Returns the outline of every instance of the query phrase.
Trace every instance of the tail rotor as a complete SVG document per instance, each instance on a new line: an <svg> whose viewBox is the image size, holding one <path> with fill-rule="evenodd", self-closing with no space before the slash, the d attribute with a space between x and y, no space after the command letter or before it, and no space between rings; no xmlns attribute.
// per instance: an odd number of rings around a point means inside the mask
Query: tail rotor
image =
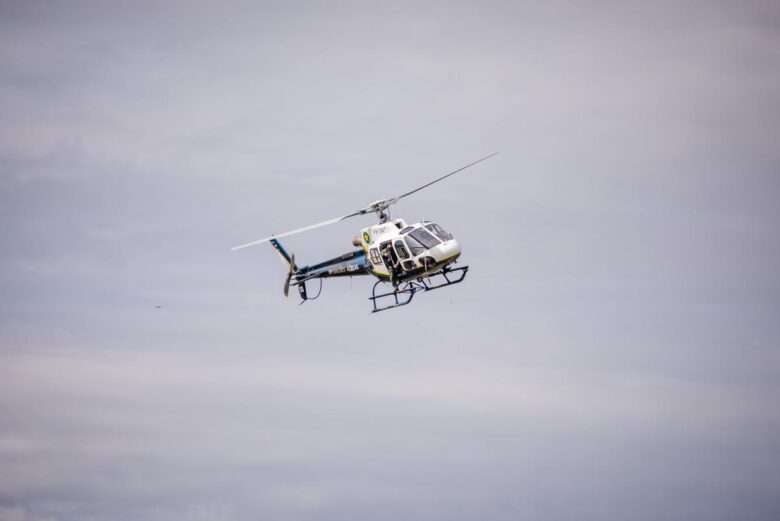
<svg viewBox="0 0 780 521"><path fill-rule="evenodd" d="M290 260L288 273L285 280L283 292L285 297L287 297L289 293L289 289L292 276L295 272L295 256L293 253Z"/></svg>

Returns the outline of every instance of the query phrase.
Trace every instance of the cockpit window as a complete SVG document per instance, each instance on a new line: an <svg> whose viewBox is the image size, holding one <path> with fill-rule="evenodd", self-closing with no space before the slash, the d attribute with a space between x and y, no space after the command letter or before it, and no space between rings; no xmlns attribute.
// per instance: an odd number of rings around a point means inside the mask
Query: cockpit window
<svg viewBox="0 0 780 521"><path fill-rule="evenodd" d="M440 239L443 241L451 240L454 237L449 232L445 231L442 227L434 223L426 225L426 229L427 229L433 233Z"/></svg>
<svg viewBox="0 0 780 521"><path fill-rule="evenodd" d="M410 231L409 235L415 239L427 249L433 248L439 244L439 241L432 235L426 231L420 228Z"/></svg>
<svg viewBox="0 0 780 521"><path fill-rule="evenodd" d="M403 241L399 240L398 240L396 241L395 242L395 248L398 255L401 259L408 259L410 256Z"/></svg>

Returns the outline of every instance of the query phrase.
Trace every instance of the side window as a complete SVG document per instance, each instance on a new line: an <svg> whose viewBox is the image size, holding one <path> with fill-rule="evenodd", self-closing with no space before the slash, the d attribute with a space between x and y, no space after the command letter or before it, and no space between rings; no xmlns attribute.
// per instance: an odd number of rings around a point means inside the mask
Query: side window
<svg viewBox="0 0 780 521"><path fill-rule="evenodd" d="M401 259L408 259L410 256L403 242L404 241L399 240L395 242L395 248L398 255Z"/></svg>
<svg viewBox="0 0 780 521"><path fill-rule="evenodd" d="M377 248L372 248L369 250L369 254L371 262L375 265L377 265L381 264L381 259Z"/></svg>

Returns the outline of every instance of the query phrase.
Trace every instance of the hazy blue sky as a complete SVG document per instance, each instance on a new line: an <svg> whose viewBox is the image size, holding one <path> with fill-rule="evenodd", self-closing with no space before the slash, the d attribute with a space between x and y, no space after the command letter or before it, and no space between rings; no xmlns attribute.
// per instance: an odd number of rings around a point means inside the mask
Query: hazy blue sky
<svg viewBox="0 0 780 521"><path fill-rule="evenodd" d="M780 9L776 2L324 2L320 3L74 2L0 1L0 521L327 520L778 520L780 516L780 204ZM408 308L370 315L368 278L325 282L323 299L300 306L281 295L284 271L269 246L232 253L230 246L358 209L371 201L399 193L497 149L502 155L400 203L393 212L409 220L436 219L459 238L471 270L464 285L418 297ZM345 252L368 216L283 241L303 264Z"/></svg>

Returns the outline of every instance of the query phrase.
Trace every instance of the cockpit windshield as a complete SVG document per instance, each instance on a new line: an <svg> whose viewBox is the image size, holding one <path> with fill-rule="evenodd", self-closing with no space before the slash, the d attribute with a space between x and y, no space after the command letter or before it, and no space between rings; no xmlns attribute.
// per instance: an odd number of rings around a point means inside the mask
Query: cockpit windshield
<svg viewBox="0 0 780 521"><path fill-rule="evenodd" d="M453 239L453 235L443 229L442 227L435 223L431 223L426 225L426 229L430 231L443 241L445 241Z"/></svg>
<svg viewBox="0 0 780 521"><path fill-rule="evenodd" d="M409 235L422 245L427 249L433 248L439 244L439 241L432 235L426 231L420 228L410 231Z"/></svg>
<svg viewBox="0 0 780 521"><path fill-rule="evenodd" d="M412 256L416 256L424 252L426 248L418 241L410 235L405 236L405 241L408 247L411 252Z"/></svg>

